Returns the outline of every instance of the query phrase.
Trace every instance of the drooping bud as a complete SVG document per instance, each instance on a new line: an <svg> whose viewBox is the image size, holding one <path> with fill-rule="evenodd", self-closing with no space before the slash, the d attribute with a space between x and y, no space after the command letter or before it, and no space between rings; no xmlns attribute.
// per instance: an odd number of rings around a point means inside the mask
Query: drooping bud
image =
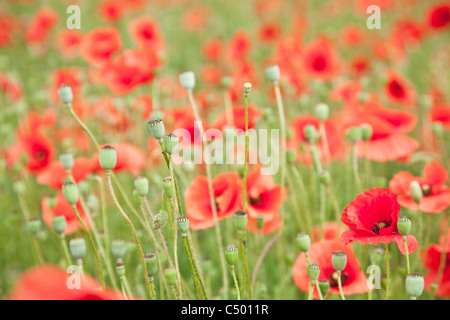
<svg viewBox="0 0 450 320"><path fill-rule="evenodd" d="M234 213L233 218L235 227L238 232L241 232L246 230L247 221L248 219L247 215L244 211L240 210Z"/></svg>
<svg viewBox="0 0 450 320"><path fill-rule="evenodd" d="M421 296L424 288L424 279L422 275L418 273L410 273L406 278L406 289L407 293L411 298L415 299Z"/></svg>
<svg viewBox="0 0 450 320"><path fill-rule="evenodd" d="M174 268L167 268L164 270L164 274L166 278L167 282L170 286L176 285L176 280L177 276L176 271Z"/></svg>
<svg viewBox="0 0 450 320"><path fill-rule="evenodd" d="M304 127L304 133L307 140L311 143L315 143L318 139L318 134L316 129L315 126L311 125L308 125Z"/></svg>
<svg viewBox="0 0 450 320"><path fill-rule="evenodd" d="M343 271L345 268L347 264L347 256L345 252L341 251L334 251L332 255L332 264L335 270L339 272Z"/></svg>
<svg viewBox="0 0 450 320"><path fill-rule="evenodd" d="M74 162L74 158L73 154L68 152L64 152L59 155L59 159L62 165L66 170L66 171L70 171L73 166Z"/></svg>
<svg viewBox="0 0 450 320"><path fill-rule="evenodd" d="M41 221L38 219L36 218L32 218L27 221L27 228L29 233L33 235L36 235L40 229L41 227Z"/></svg>
<svg viewBox="0 0 450 320"><path fill-rule="evenodd" d="M195 86L195 76L194 72L190 71L184 71L186 72L182 72L179 76L179 79L181 86L185 89L189 91L192 90Z"/></svg>
<svg viewBox="0 0 450 320"><path fill-rule="evenodd" d="M160 141L164 138L165 134L165 127L162 119L160 118L155 118L157 119L153 119L148 122L148 126L151 134L154 138Z"/></svg>
<svg viewBox="0 0 450 320"><path fill-rule="evenodd" d="M327 171L321 171L318 176L319 176L319 180L322 184L327 185L329 185L331 181L331 177L329 172Z"/></svg>
<svg viewBox="0 0 450 320"><path fill-rule="evenodd" d="M401 235L405 236L409 234L411 229L411 220L409 217L405 216L400 216L398 219L397 226L398 230Z"/></svg>
<svg viewBox="0 0 450 320"><path fill-rule="evenodd" d="M238 260L239 254L238 247L234 245L228 245L225 249L225 257L228 264L232 266L236 265Z"/></svg>
<svg viewBox="0 0 450 320"><path fill-rule="evenodd" d="M322 294L325 297L328 293L330 289L330 282L327 280L318 280L317 283Z"/></svg>
<svg viewBox="0 0 450 320"><path fill-rule="evenodd" d="M328 118L330 113L330 111L329 106L324 103L320 103L316 105L315 110L315 114L318 119L322 121Z"/></svg>
<svg viewBox="0 0 450 320"><path fill-rule="evenodd" d="M61 100L64 104L71 104L73 100L73 94L72 90L70 86L65 84L62 84L58 89L58 94Z"/></svg>
<svg viewBox="0 0 450 320"><path fill-rule="evenodd" d="M312 264L309 264L307 272L309 278L311 282L315 282L318 278L320 273L320 269L319 265L315 263L310 263Z"/></svg>
<svg viewBox="0 0 450 320"><path fill-rule="evenodd" d="M86 244L84 239L82 238L75 238L70 240L69 245L70 252L74 259L78 260L83 258L85 256L86 252Z"/></svg>
<svg viewBox="0 0 450 320"><path fill-rule="evenodd" d="M168 198L173 198L173 192L172 181L172 177L170 176L168 176L163 179L163 188L164 192Z"/></svg>
<svg viewBox="0 0 450 320"><path fill-rule="evenodd" d="M269 81L273 82L275 83L279 81L280 77L280 69L278 65L272 64L274 65L269 65L265 70L266 75Z"/></svg>
<svg viewBox="0 0 450 320"><path fill-rule="evenodd" d="M184 216L180 216L182 217L177 218L177 222L178 228L182 235L183 236L187 235L187 233L189 229L189 221L188 217Z"/></svg>
<svg viewBox="0 0 450 320"><path fill-rule="evenodd" d="M100 149L99 154L99 163L102 168L106 171L109 171L115 168L117 161L117 153L115 149L111 146L108 145Z"/></svg>
<svg viewBox="0 0 450 320"><path fill-rule="evenodd" d="M423 196L423 192L421 187L418 181L415 180L410 183L410 191L411 197L416 204L419 204L421 201Z"/></svg>
<svg viewBox="0 0 450 320"><path fill-rule="evenodd" d="M150 277L154 277L156 274L158 269L158 265L156 256L152 253L148 253L144 255L144 259L146 264L148 276Z"/></svg>
<svg viewBox="0 0 450 320"><path fill-rule="evenodd" d="M68 181L63 184L62 189L63 195L65 199L69 204L74 205L77 203L79 198L78 189L75 183L71 182L72 181Z"/></svg>
<svg viewBox="0 0 450 320"><path fill-rule="evenodd" d="M245 95L248 95L250 93L252 86L252 84L248 82L244 84L244 87L243 85Z"/></svg>
<svg viewBox="0 0 450 320"><path fill-rule="evenodd" d="M111 243L111 254L114 259L118 260L123 258L127 251L127 245L125 241L121 240L113 240Z"/></svg>
<svg viewBox="0 0 450 320"><path fill-rule="evenodd" d="M149 191L149 183L147 178L143 176L140 176L135 179L134 184L136 190L141 197L143 197L147 195Z"/></svg>
<svg viewBox="0 0 450 320"><path fill-rule="evenodd" d="M171 133L164 137L164 143L166 152L170 155L173 154L178 146L179 141L179 137L172 133Z"/></svg>
<svg viewBox="0 0 450 320"><path fill-rule="evenodd" d="M56 216L52 218L52 230L57 234L61 236L63 235L66 229L66 220L65 216L61 216L63 215L59 216Z"/></svg>
<svg viewBox="0 0 450 320"><path fill-rule="evenodd" d="M373 129L371 125L369 124L364 124L360 126L361 130L362 139L365 141L367 141L371 139L373 134Z"/></svg>
<svg viewBox="0 0 450 320"><path fill-rule="evenodd" d="M310 249L311 245L311 240L308 234L303 232L296 234L296 241L298 249L303 252L307 252Z"/></svg>

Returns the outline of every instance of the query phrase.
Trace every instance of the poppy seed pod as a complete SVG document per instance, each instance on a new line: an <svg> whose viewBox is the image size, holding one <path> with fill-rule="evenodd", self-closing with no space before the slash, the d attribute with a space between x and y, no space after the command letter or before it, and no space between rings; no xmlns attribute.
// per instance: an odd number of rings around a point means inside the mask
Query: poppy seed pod
<svg viewBox="0 0 450 320"><path fill-rule="evenodd" d="M138 205L140 205L144 204L144 201L142 197L137 191L138 190L133 190L133 197L135 201Z"/></svg>
<svg viewBox="0 0 450 320"><path fill-rule="evenodd" d="M66 220L65 216L56 216L52 218L52 230L57 234L61 236L63 235L66 229Z"/></svg>
<svg viewBox="0 0 450 320"><path fill-rule="evenodd" d="M70 240L69 245L70 252L74 259L78 260L83 258L85 256L86 252L86 244L84 239L82 238L75 238Z"/></svg>
<svg viewBox="0 0 450 320"><path fill-rule="evenodd" d="M408 295L412 298L417 298L421 296L424 288L424 279L422 275L418 273L410 273L406 278L406 290Z"/></svg>
<svg viewBox="0 0 450 320"><path fill-rule="evenodd" d="M164 270L164 274L166 278L168 284L172 286L176 284L176 270L173 268L167 268Z"/></svg>
<svg viewBox="0 0 450 320"><path fill-rule="evenodd" d="M411 229L411 220L409 217L405 216L402 216L398 218L397 226L398 230L401 235L405 236L409 234Z"/></svg>
<svg viewBox="0 0 450 320"><path fill-rule="evenodd" d="M423 192L421 187L418 181L415 180L410 183L410 191L411 197L416 204L419 204L421 201L423 196Z"/></svg>
<svg viewBox="0 0 450 320"><path fill-rule="evenodd" d="M125 266L123 263L117 263L115 267L116 272L117 276L121 277L124 276L126 271Z"/></svg>
<svg viewBox="0 0 450 320"><path fill-rule="evenodd" d="M186 236L189 229L189 221L188 217L184 216L180 216L182 217L177 218L177 223L179 231L181 232L183 236Z"/></svg>
<svg viewBox="0 0 450 320"><path fill-rule="evenodd" d="M155 118L157 119L153 119L148 122L148 126L151 134L154 138L160 141L164 138L165 134L165 127L162 119L160 118Z"/></svg>
<svg viewBox="0 0 450 320"><path fill-rule="evenodd" d="M371 139L373 134L373 129L371 125L369 124L364 124L360 126L361 130L362 138L364 141L367 141Z"/></svg>
<svg viewBox="0 0 450 320"><path fill-rule="evenodd" d="M330 113L330 111L329 106L324 103L320 103L316 105L315 110L315 114L318 119L322 121L328 118Z"/></svg>
<svg viewBox="0 0 450 320"><path fill-rule="evenodd" d="M63 195L65 199L69 204L74 205L77 203L79 198L78 189L75 183L71 182L72 181L68 181L63 184L62 189Z"/></svg>
<svg viewBox="0 0 450 320"><path fill-rule="evenodd" d="M147 178L143 176L140 176L135 179L134 184L136 190L138 194L142 197L146 196L148 194L149 190L149 183Z"/></svg>
<svg viewBox="0 0 450 320"><path fill-rule="evenodd" d="M345 252L341 251L334 251L332 255L332 263L333 267L336 271L340 272L344 270L347 264L347 256Z"/></svg>
<svg viewBox="0 0 450 320"><path fill-rule="evenodd" d="M352 127L347 130L346 135L347 139L351 140L352 142L356 142L362 139L362 129L359 127Z"/></svg>
<svg viewBox="0 0 450 320"><path fill-rule="evenodd" d="M234 224L237 231L245 231L246 229L247 222L248 218L246 213L244 211L240 210L238 211L236 211L233 216Z"/></svg>
<svg viewBox="0 0 450 320"><path fill-rule="evenodd" d="M296 161L296 154L294 150L287 150L286 153L286 158L288 163L295 163Z"/></svg>
<svg viewBox="0 0 450 320"><path fill-rule="evenodd" d="M328 293L330 289L330 282L327 280L318 280L317 283L321 292L323 296L326 296Z"/></svg>
<svg viewBox="0 0 450 320"><path fill-rule="evenodd" d="M165 149L168 154L172 155L178 146L179 141L179 137L172 133L171 133L166 136L165 135L164 141Z"/></svg>
<svg viewBox="0 0 450 320"><path fill-rule="evenodd" d="M309 278L311 282L315 282L318 278L320 273L320 269L319 265L315 263L310 263L312 264L309 264L307 272Z"/></svg>
<svg viewBox="0 0 450 320"><path fill-rule="evenodd" d="M68 152L64 152L59 155L59 160L64 168L68 171L70 171L73 166L74 162L74 155Z"/></svg>
<svg viewBox="0 0 450 320"><path fill-rule="evenodd" d="M73 94L72 90L70 86L65 84L62 84L62 85L58 87L58 94L61 100L64 104L71 104L73 100Z"/></svg>
<svg viewBox="0 0 450 320"><path fill-rule="evenodd" d="M239 255L238 247L234 245L228 245L225 249L225 257L228 264L232 266L236 265Z"/></svg>
<svg viewBox="0 0 450 320"><path fill-rule="evenodd" d="M379 248L375 248L370 257L371 263L375 265L380 265L383 261L385 256L385 252L383 249Z"/></svg>
<svg viewBox="0 0 450 320"><path fill-rule="evenodd" d="M248 82L246 83L245 83L243 87L245 95L248 95L250 93L252 86L252 84Z"/></svg>
<svg viewBox="0 0 450 320"><path fill-rule="evenodd" d="M311 125L308 125L304 127L303 131L306 138L310 143L315 143L318 139L318 134L316 129L315 126Z"/></svg>
<svg viewBox="0 0 450 320"><path fill-rule="evenodd" d="M158 265L156 256L152 253L146 253L148 254L144 254L144 259L146 264L148 276L150 277L154 277L156 274L158 269Z"/></svg>
<svg viewBox="0 0 450 320"><path fill-rule="evenodd" d="M296 241L298 249L303 252L307 252L310 249L311 245L311 240L308 234L303 232L302 233L298 233L296 236Z"/></svg>
<svg viewBox="0 0 450 320"><path fill-rule="evenodd" d="M106 171L109 171L115 168L117 161L117 154L116 149L108 145L100 149L99 154L99 163L102 168Z"/></svg>
<svg viewBox="0 0 450 320"><path fill-rule="evenodd" d="M266 75L269 81L274 82L274 83L279 81L280 77L280 69L278 65L272 64L274 65L269 65L265 70Z"/></svg>
<svg viewBox="0 0 450 320"><path fill-rule="evenodd" d="M127 250L127 246L125 241L121 240L113 240L111 243L111 254L114 259L118 260L123 258L126 253Z"/></svg>
<svg viewBox="0 0 450 320"><path fill-rule="evenodd" d="M19 195L23 195L26 189L26 186L24 182L22 181L17 181L13 183L13 190Z"/></svg>
<svg viewBox="0 0 450 320"><path fill-rule="evenodd" d="M173 198L172 178L171 176L170 176L163 178L163 190L167 197L169 198Z"/></svg>
<svg viewBox="0 0 450 320"><path fill-rule="evenodd" d="M32 218L27 221L27 228L29 233L33 235L37 234L41 227L41 222L39 219L35 218Z"/></svg>
<svg viewBox="0 0 450 320"><path fill-rule="evenodd" d="M191 89L192 91L195 86L196 81L195 79L195 75L193 71L184 71L186 72L182 72L179 76L179 79L181 86L185 89L190 91Z"/></svg>
<svg viewBox="0 0 450 320"><path fill-rule="evenodd" d="M329 185L331 181L331 177L329 172L327 171L321 171L318 176L319 176L319 180L322 184L327 185Z"/></svg>

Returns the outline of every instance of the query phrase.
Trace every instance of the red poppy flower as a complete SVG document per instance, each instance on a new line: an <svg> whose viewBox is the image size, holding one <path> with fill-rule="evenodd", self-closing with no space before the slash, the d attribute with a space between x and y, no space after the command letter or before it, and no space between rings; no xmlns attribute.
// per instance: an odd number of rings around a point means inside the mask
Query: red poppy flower
<svg viewBox="0 0 450 320"><path fill-rule="evenodd" d="M387 82L385 86L385 93L389 100L395 103L408 107L413 107L416 102L416 95L412 84L405 79L399 74L391 70L388 73L388 78Z"/></svg>
<svg viewBox="0 0 450 320"><path fill-rule="evenodd" d="M183 108L179 108L168 110L165 117L170 128L174 131L178 129L186 129L190 136L190 140L184 139L184 136L178 134L180 138L179 145L180 148L189 147L193 145L197 145L202 144L202 138L200 134L200 129L196 123L196 119L191 107L187 107ZM206 123L202 121L203 131L207 130L208 127Z"/></svg>
<svg viewBox="0 0 450 320"><path fill-rule="evenodd" d="M50 206L49 199L48 197L44 197L41 202L42 214L42 218L44 222L48 227L52 228L52 218L56 216L64 216L66 219L66 229L64 233L65 235L69 235L74 233L78 230L83 228L78 220L76 215L71 205L65 200L64 196L61 190L56 197L55 205L52 209ZM90 229L90 225L86 215L79 200L76 205L79 213L83 221L88 229Z"/></svg>
<svg viewBox="0 0 450 320"><path fill-rule="evenodd" d="M322 239L326 239L330 240L335 239L339 239L340 235L344 232L346 228L345 227L342 223L331 222L327 222L322 226L313 228L311 232L311 238L313 242L319 241Z"/></svg>
<svg viewBox="0 0 450 320"><path fill-rule="evenodd" d="M200 74L201 81L209 84L219 84L222 78L223 74L219 67L215 65L205 65L201 67Z"/></svg>
<svg viewBox="0 0 450 320"><path fill-rule="evenodd" d="M99 5L100 16L107 22L112 22L112 23L116 22L120 20L124 14L126 10L126 2L119 0L105 0Z"/></svg>
<svg viewBox="0 0 450 320"><path fill-rule="evenodd" d="M450 239L447 234L440 237L439 244L431 244L422 254L425 268L430 272L424 277L425 283L425 288L429 291L431 291L431 284L438 282L438 286L435 294L440 297L450 297L450 242L447 242L447 246L444 246L445 238L446 236ZM444 260L444 267L442 271L442 275L440 279L438 279L441 262L442 254L445 249ZM446 231L450 233L450 230Z"/></svg>
<svg viewBox="0 0 450 320"><path fill-rule="evenodd" d="M117 29L113 28L96 28L87 34L83 36L82 40L80 44L80 50L81 54L86 61L91 64L96 66L100 66L106 62L117 52L121 49L122 45L120 34Z"/></svg>
<svg viewBox="0 0 450 320"><path fill-rule="evenodd" d="M342 287L344 295L350 295L368 292L367 279L364 272L360 268L358 260L350 247L344 245L337 239L330 240L326 239L312 244L308 254L311 262L317 263L320 267L320 272L318 280L328 280L330 284L330 289L329 294L339 294L339 289L337 279L337 273L333 267L332 262L332 254L336 251L342 251L346 253L347 257L347 264L341 275ZM297 258L293 270L293 278L296 285L301 291L309 292L309 278L306 270L307 260L303 251ZM313 297L317 300L319 298L317 290L314 290Z"/></svg>
<svg viewBox="0 0 450 320"><path fill-rule="evenodd" d="M76 55L78 51L80 42L81 42L83 35L81 31L77 30L73 30L67 29L68 30L63 30L57 34L55 41L55 46L57 51L66 59L73 59Z"/></svg>
<svg viewBox="0 0 450 320"><path fill-rule="evenodd" d="M251 48L251 45L250 40L248 34L244 31L241 30L234 33L231 40L229 47L230 52L232 60L243 60L249 52Z"/></svg>
<svg viewBox="0 0 450 320"><path fill-rule="evenodd" d="M405 250L401 235L398 231L397 226L397 221L399 217L400 206L397 200L397 195L393 193L387 188L374 188L365 191L357 196L345 209L341 218L342 222L348 226L350 230L345 232L341 236L341 240L346 244L355 241L360 241L363 245L370 244L378 245L380 243L388 244L394 241L402 254L405 254ZM406 240L409 253L414 252L418 247L417 241L413 235L407 235Z"/></svg>
<svg viewBox="0 0 450 320"><path fill-rule="evenodd" d="M0 16L0 47L3 47L11 44L15 38L15 33L19 30L19 26L18 19L13 16L1 15Z"/></svg>
<svg viewBox="0 0 450 320"><path fill-rule="evenodd" d="M79 78L80 69L76 68L60 68L52 72L52 76L53 82L52 80L51 95L53 100L59 102L60 98L58 92L58 88L63 84L70 85L74 96L74 100L79 101L81 97L81 82Z"/></svg>
<svg viewBox="0 0 450 320"><path fill-rule="evenodd" d="M279 38L282 32L280 24L276 22L268 22L270 23L265 23L260 26L258 32L258 37L261 42L266 43L271 43Z"/></svg>
<svg viewBox="0 0 450 320"><path fill-rule="evenodd" d="M411 210L418 210L418 207L422 212L431 213L440 213L450 206L450 188L444 185L448 178L447 170L437 161L431 161L424 166L423 171L423 177L415 177L410 173L406 171L402 171L396 174L389 183L390 189L399 196L398 200L401 205ZM423 191L423 197L419 205L416 204L411 197L410 188L411 181L418 181Z"/></svg>
<svg viewBox="0 0 450 320"><path fill-rule="evenodd" d="M19 100L22 96L22 88L18 82L12 80L7 74L0 74L0 89L1 93L7 97L12 101L14 102Z"/></svg>
<svg viewBox="0 0 450 320"><path fill-rule="evenodd" d="M152 108L153 104L151 95L143 94L134 99L134 100L132 104L132 108L133 112L140 112L142 117L142 118L147 119L149 118L152 112Z"/></svg>
<svg viewBox="0 0 450 320"><path fill-rule="evenodd" d="M185 30L192 32L199 32L207 26L209 19L212 14L207 6L199 5L201 6L196 6L189 9L184 12L180 18L181 20L181 24Z"/></svg>
<svg viewBox="0 0 450 320"><path fill-rule="evenodd" d="M212 127L222 130L224 127L233 125L237 129L245 130L245 106L233 106L232 108L233 124L227 121L226 110L219 114L212 125ZM255 128L257 119L262 116L262 112L253 105L248 103L248 129Z"/></svg>
<svg viewBox="0 0 450 320"><path fill-rule="evenodd" d="M50 8L46 7L44 8L40 8L38 12L37 11L27 28L25 36L27 42L32 44L44 42L47 37L51 31L54 26L58 23L59 17L58 13L54 10Z"/></svg>
<svg viewBox="0 0 450 320"><path fill-rule="evenodd" d="M434 122L441 122L445 128L450 129L450 105L446 106L442 105L443 106L437 106L432 108L430 112L431 114L431 120Z"/></svg>
<svg viewBox="0 0 450 320"><path fill-rule="evenodd" d="M136 176L140 173L145 164L145 157L143 153L140 149L133 145L129 143L123 143L119 144L108 144L116 149L117 157L116 167L112 170L117 171L127 171L131 173ZM100 166L98 153L93 157L94 169L96 171L104 171ZM106 145L102 145L101 148Z"/></svg>
<svg viewBox="0 0 450 320"><path fill-rule="evenodd" d="M59 160L50 163L42 172L38 174L37 179L37 183L50 186L56 189L60 189L63 185L64 181L67 177L67 173L65 169ZM89 174L93 172L94 163L93 163L92 159L84 158L75 158L73 166L71 170L71 174L75 181L78 182L84 180Z"/></svg>
<svg viewBox="0 0 450 320"><path fill-rule="evenodd" d="M146 50L150 50L159 51L163 49L163 41L159 27L156 21L149 17L145 16L136 19L130 22L129 29L130 34L137 43L139 47L146 48Z"/></svg>
<svg viewBox="0 0 450 320"><path fill-rule="evenodd" d="M80 278L80 289L69 289L67 285L69 278L73 274L67 273L58 267L49 265L44 265L30 269L23 273L13 288L9 299L14 300L119 300L123 298L112 290L108 289L102 290L100 284L89 275L87 274Z"/></svg>
<svg viewBox="0 0 450 320"><path fill-rule="evenodd" d="M429 26L433 29L440 29L450 25L450 5L447 1L442 3L433 5L428 11L428 22Z"/></svg>
<svg viewBox="0 0 450 320"><path fill-rule="evenodd" d="M187 213L190 223L190 227L194 230L209 228L214 225L214 220L210 200L207 177L203 176L197 176L188 187L185 192L185 200ZM232 172L218 174L212 181L212 183L217 210L217 219L221 220L232 215L238 210L242 210L242 182L237 174Z"/></svg>
<svg viewBox="0 0 450 320"><path fill-rule="evenodd" d="M203 46L202 51L204 56L208 59L213 61L217 61L220 57L222 53L223 49L223 43L221 40L217 39L211 39L207 41L203 44Z"/></svg>
<svg viewBox="0 0 450 320"><path fill-rule="evenodd" d="M365 36L363 32L359 26L355 25L353 25L346 27L342 32L342 39L345 44L349 46L355 46L361 44L361 43L365 38Z"/></svg>
<svg viewBox="0 0 450 320"><path fill-rule="evenodd" d="M324 38L319 38L305 47L303 52L303 56L304 66L305 70L310 77L315 78L327 80L333 78L338 74L339 70L339 60L330 41Z"/></svg>

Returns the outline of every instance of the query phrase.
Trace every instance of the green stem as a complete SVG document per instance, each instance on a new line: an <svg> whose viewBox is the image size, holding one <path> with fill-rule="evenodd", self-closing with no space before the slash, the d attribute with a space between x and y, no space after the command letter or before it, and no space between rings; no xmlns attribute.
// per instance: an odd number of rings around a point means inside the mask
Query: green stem
<svg viewBox="0 0 450 320"><path fill-rule="evenodd" d="M68 109L70 113L77 122L83 129L88 135L94 144L98 152L100 150L99 145L95 137L88 127L84 124L84 123L76 114L73 109L71 105L68 105Z"/></svg>
<svg viewBox="0 0 450 320"><path fill-rule="evenodd" d="M386 300L389 300L389 287L390 277L389 260L389 251L388 244L385 244L386 256L386 278L387 276L386 283Z"/></svg>
<svg viewBox="0 0 450 320"><path fill-rule="evenodd" d="M359 178L358 163L358 158L357 153L356 142L353 143L352 152L352 166L355 180L358 192L359 192L362 190L360 177Z"/></svg>
<svg viewBox="0 0 450 320"><path fill-rule="evenodd" d="M188 260L191 274L194 284L197 299L201 299L201 295L199 291L199 283L197 280L196 274L194 270L193 262L189 245L187 234L184 234L182 235L184 247Z"/></svg>
<svg viewBox="0 0 450 320"><path fill-rule="evenodd" d="M62 245L65 256L68 264L66 265L68 266L72 265L72 262L68 247L66 242L65 239L64 235L63 235L59 237Z"/></svg>
<svg viewBox="0 0 450 320"><path fill-rule="evenodd" d="M344 294L342 287L341 272L339 271L337 272L338 278L338 284L340 295L342 300L346 300Z"/></svg>
<svg viewBox="0 0 450 320"><path fill-rule="evenodd" d="M237 300L241 300L240 296L240 292L239 287L236 276L235 271L234 265L230 265L232 266L230 267L232 276L237 292Z"/></svg>
<svg viewBox="0 0 450 320"><path fill-rule="evenodd" d="M403 242L405 250L405 254L407 267L407 274L408 276L411 272L410 267L409 254L407 245L406 240L406 236L403 236Z"/></svg>
<svg viewBox="0 0 450 320"><path fill-rule="evenodd" d="M308 296L308 300L313 300L313 293L315 285L315 281L310 281L310 288Z"/></svg>
<svg viewBox="0 0 450 320"><path fill-rule="evenodd" d="M244 279L246 280L248 289L249 299L250 300L252 300L251 285L250 275L249 273L247 259L247 249L245 245L244 246L245 236L245 231L239 233L239 250L241 258L244 268Z"/></svg>

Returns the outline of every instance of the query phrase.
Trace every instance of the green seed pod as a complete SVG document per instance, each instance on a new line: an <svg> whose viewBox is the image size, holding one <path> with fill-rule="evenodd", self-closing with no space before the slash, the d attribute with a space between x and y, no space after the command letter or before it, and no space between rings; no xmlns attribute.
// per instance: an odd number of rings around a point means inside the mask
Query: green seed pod
<svg viewBox="0 0 450 320"><path fill-rule="evenodd" d="M360 127L352 127L347 130L346 135L347 139L351 140L352 142L356 142L362 139L362 131Z"/></svg>
<svg viewBox="0 0 450 320"><path fill-rule="evenodd" d="M133 254L137 251L137 247L135 242L131 241L127 242L126 243L126 247L127 253L132 255ZM139 233L138 236L139 238Z"/></svg>
<svg viewBox="0 0 450 320"><path fill-rule="evenodd" d="M417 298L421 296L424 288L424 279L422 275L418 273L410 273L406 278L406 290L408 295L413 298Z"/></svg>
<svg viewBox="0 0 450 320"><path fill-rule="evenodd" d="M298 249L303 252L307 252L310 249L311 245L311 240L308 234L303 232L296 234L296 241Z"/></svg>
<svg viewBox="0 0 450 320"><path fill-rule="evenodd" d="M109 171L115 168L117 161L117 154L116 149L112 147L108 145L99 150L99 161L100 165L105 171Z"/></svg>
<svg viewBox="0 0 450 320"><path fill-rule="evenodd" d="M69 204L74 205L78 202L79 197L77 185L74 183L70 181L66 182L65 182L62 187L62 191L65 199Z"/></svg>
<svg viewBox="0 0 450 320"><path fill-rule="evenodd" d="M194 72L190 71L185 71L179 75L179 79L181 86L185 89L189 91L192 90L195 86L196 81Z"/></svg>
<svg viewBox="0 0 450 320"><path fill-rule="evenodd" d="M332 264L335 270L339 272L343 271L345 268L347 264L347 256L345 252L341 251L334 251L332 255Z"/></svg>
<svg viewBox="0 0 450 320"><path fill-rule="evenodd" d="M13 190L19 195L23 195L26 189L26 186L24 182L22 181L17 181L13 183Z"/></svg>
<svg viewBox="0 0 450 320"><path fill-rule="evenodd" d="M184 216L180 216L182 217L177 218L177 223L179 231L183 234L181 235L186 235L189 229L189 221L188 217Z"/></svg>
<svg viewBox="0 0 450 320"><path fill-rule="evenodd" d="M292 163L291 164L296 162L297 158L296 154L294 150L287 150L286 153L286 158L288 163Z"/></svg>
<svg viewBox="0 0 450 320"><path fill-rule="evenodd" d="M328 293L330 289L330 284L328 280L318 280L317 283L322 294L325 297Z"/></svg>
<svg viewBox="0 0 450 320"><path fill-rule="evenodd" d="M248 82L244 84L243 88L245 95L248 95L250 92L252 88L252 84Z"/></svg>
<svg viewBox="0 0 450 320"><path fill-rule="evenodd" d="M246 229L247 222L248 218L246 213L243 211L239 210L234 213L233 218L235 227L238 232L245 231Z"/></svg>
<svg viewBox="0 0 450 320"><path fill-rule="evenodd" d="M117 263L115 267L116 272L117 276L121 277L124 276L126 271L125 266L123 263Z"/></svg>
<svg viewBox="0 0 450 320"><path fill-rule="evenodd" d="M234 245L228 245L225 249L225 257L228 264L232 266L236 265L238 260L239 254L238 247Z"/></svg>
<svg viewBox="0 0 450 320"><path fill-rule="evenodd" d="M57 234L61 236L63 235L66 229L66 220L65 216L56 216L52 218L52 230Z"/></svg>
<svg viewBox="0 0 450 320"><path fill-rule="evenodd" d="M171 176L167 176L162 180L163 182L163 188L164 192L168 198L173 198L173 191L172 182L172 178Z"/></svg>
<svg viewBox="0 0 450 320"><path fill-rule="evenodd" d="M405 216L400 216L398 219L397 226L398 230L401 235L405 236L409 234L411 229L411 220L409 217Z"/></svg>
<svg viewBox="0 0 450 320"><path fill-rule="evenodd" d="M375 265L381 265L383 262L385 256L385 252L383 249L379 248L375 248L372 253L370 257L371 263Z"/></svg>
<svg viewBox="0 0 450 320"><path fill-rule="evenodd" d="M68 152L63 152L65 153L61 153L59 157L59 160L63 166L67 171L70 171L73 166L74 162L74 155Z"/></svg>
<svg viewBox="0 0 450 320"><path fill-rule="evenodd" d="M158 140L162 140L164 138L165 134L165 127L162 119L161 118L157 118L149 121L148 124L150 132L153 137Z"/></svg>
<svg viewBox="0 0 450 320"><path fill-rule="evenodd" d="M265 70L266 75L269 81L273 82L275 83L279 81L280 77L280 69L278 65L272 64L274 65L269 65Z"/></svg>
<svg viewBox="0 0 450 320"><path fill-rule="evenodd" d="M223 76L221 80L221 84L223 88L227 89L231 86L232 82L232 77L230 76Z"/></svg>
<svg viewBox="0 0 450 320"><path fill-rule="evenodd" d="M308 272L308 276L310 280L310 281L314 282L315 281L318 279L320 273L320 269L319 265L315 263L311 263L308 267L307 274Z"/></svg>
<svg viewBox="0 0 450 320"><path fill-rule="evenodd" d="M156 230L161 229L167 224L168 220L168 216L167 212L163 210L159 210L155 216L154 215L153 224L153 229Z"/></svg>
<svg viewBox="0 0 450 320"><path fill-rule="evenodd" d="M361 130L362 138L364 141L367 141L371 139L373 134L373 130L371 125L369 124L364 124L360 126Z"/></svg>
<svg viewBox="0 0 450 320"><path fill-rule="evenodd" d="M328 118L330 113L330 109L329 106L324 103L320 103L316 105L315 110L315 114L318 119L322 121Z"/></svg>
<svg viewBox="0 0 450 320"><path fill-rule="evenodd" d="M142 197L137 191L138 190L133 190L133 197L135 201L138 205L143 205L144 203L144 201Z"/></svg>
<svg viewBox="0 0 450 320"><path fill-rule="evenodd" d="M169 133L164 139L164 143L166 152L171 155L175 152L178 146L179 141L179 137L172 133Z"/></svg>
<svg viewBox="0 0 450 320"><path fill-rule="evenodd" d="M419 204L421 201L423 196L423 192L421 187L418 181L415 180L410 183L410 191L411 197L416 204Z"/></svg>
<svg viewBox="0 0 450 320"><path fill-rule="evenodd" d="M149 182L147 178L143 176L140 176L135 179L134 184L136 190L138 194L142 197L146 196L148 194L149 190Z"/></svg>
<svg viewBox="0 0 450 320"><path fill-rule="evenodd" d="M327 171L321 171L318 176L319 176L319 180L322 184L327 185L329 185L331 181L331 177L329 172Z"/></svg>
<svg viewBox="0 0 450 320"><path fill-rule="evenodd" d="M100 208L100 204L99 200L94 194L90 194L87 199L86 204L89 209L92 213L98 213L98 212Z"/></svg>
<svg viewBox="0 0 450 320"><path fill-rule="evenodd" d="M308 125L304 127L304 133L307 140L311 143L315 143L318 139L318 134L316 129L315 126L311 125Z"/></svg>
<svg viewBox="0 0 450 320"><path fill-rule="evenodd" d="M77 260L81 259L85 256L86 252L86 244L84 239L82 238L73 238L75 239L71 239L69 243L69 247L72 257Z"/></svg>
<svg viewBox="0 0 450 320"><path fill-rule="evenodd" d="M176 285L177 276L176 271L174 268L167 268L164 270L164 274L166 278L167 282L170 286Z"/></svg>
<svg viewBox="0 0 450 320"><path fill-rule="evenodd" d="M27 228L29 233L33 235L36 235L39 230L40 230L41 226L41 222L39 219L35 218L32 218L27 221Z"/></svg>
<svg viewBox="0 0 450 320"><path fill-rule="evenodd" d="M158 266L157 260L156 256L152 253L148 253L144 255L145 263L146 263L147 271L149 277L153 277L157 274Z"/></svg>
<svg viewBox="0 0 450 320"><path fill-rule="evenodd" d="M122 259L125 255L127 251L127 245L125 241L121 240L115 240L111 242L111 254L113 258L117 260Z"/></svg>
<svg viewBox="0 0 450 320"><path fill-rule="evenodd" d="M37 240L41 242L46 241L48 237L47 236L47 232L43 231L45 230L41 230L35 235L37 239Z"/></svg>
<svg viewBox="0 0 450 320"><path fill-rule="evenodd" d="M71 104L73 100L73 94L72 90L70 86L65 84L62 84L58 89L58 94L61 100L64 104Z"/></svg>

